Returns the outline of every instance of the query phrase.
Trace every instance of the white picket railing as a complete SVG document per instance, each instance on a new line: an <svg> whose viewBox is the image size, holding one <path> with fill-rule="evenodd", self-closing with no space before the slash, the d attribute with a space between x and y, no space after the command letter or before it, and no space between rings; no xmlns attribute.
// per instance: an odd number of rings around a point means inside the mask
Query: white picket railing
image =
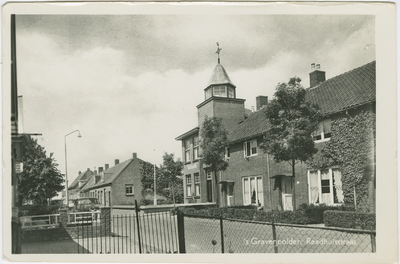
<svg viewBox="0 0 400 264"><path fill-rule="evenodd" d="M28 216L20 217L21 227L23 229L29 228L50 227L58 227L59 225L59 220L60 214L52 214L48 215L42 215Z"/></svg>
<svg viewBox="0 0 400 264"><path fill-rule="evenodd" d="M68 214L68 224L84 224L88 223L99 222L100 220L100 211L94 211L92 212L73 212Z"/></svg>
<svg viewBox="0 0 400 264"><path fill-rule="evenodd" d="M20 217L21 227L22 229L35 228L54 227L58 227L60 223L60 214L50 214L48 215L42 215L26 216ZM92 212L72 212L68 214L68 220L67 224L84 224L96 222L100 222L100 211L94 211Z"/></svg>

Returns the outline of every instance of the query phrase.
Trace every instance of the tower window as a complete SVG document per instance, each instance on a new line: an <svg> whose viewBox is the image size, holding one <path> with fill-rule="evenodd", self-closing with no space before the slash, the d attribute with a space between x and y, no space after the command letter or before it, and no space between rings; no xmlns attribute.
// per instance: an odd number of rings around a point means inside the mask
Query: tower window
<svg viewBox="0 0 400 264"><path fill-rule="evenodd" d="M212 87L208 88L205 92L205 98L206 100L211 97L212 97Z"/></svg>
<svg viewBox="0 0 400 264"><path fill-rule="evenodd" d="M227 93L226 86L216 86L215 85L214 90L213 96L223 97L227 97Z"/></svg>
<svg viewBox="0 0 400 264"><path fill-rule="evenodd" d="M234 88L230 87L228 87L228 97L231 98L235 98L235 95Z"/></svg>

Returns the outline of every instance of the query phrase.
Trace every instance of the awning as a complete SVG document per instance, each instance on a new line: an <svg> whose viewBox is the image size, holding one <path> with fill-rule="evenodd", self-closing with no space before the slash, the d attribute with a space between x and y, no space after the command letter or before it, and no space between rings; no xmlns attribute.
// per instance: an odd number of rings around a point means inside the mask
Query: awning
<svg viewBox="0 0 400 264"><path fill-rule="evenodd" d="M269 177L272 178L276 178L284 176L289 177L293 177L293 175L289 175L279 174L280 175L276 175Z"/></svg>
<svg viewBox="0 0 400 264"><path fill-rule="evenodd" d="M230 180L222 180L218 182L218 184L229 183L234 183L234 181Z"/></svg>

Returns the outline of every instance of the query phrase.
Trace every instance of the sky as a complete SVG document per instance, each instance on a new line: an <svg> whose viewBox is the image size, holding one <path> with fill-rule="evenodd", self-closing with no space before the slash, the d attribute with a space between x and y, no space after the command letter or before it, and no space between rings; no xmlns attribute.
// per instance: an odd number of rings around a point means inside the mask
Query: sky
<svg viewBox="0 0 400 264"><path fill-rule="evenodd" d="M204 90L217 63L217 41L222 49L220 53L221 62L236 87L237 98L245 99L245 107L251 110L257 96L264 95L272 99L276 85L296 76L300 77L305 88L309 87L310 63L320 64L328 79L375 60L375 20L373 15L16 15L17 66L18 94L23 97L24 133L42 133L36 137L48 154L53 153L60 172L65 174L65 135L78 129L83 136L79 139L76 132L67 136L68 177L70 183L78 175L78 171L93 170L108 164L113 167L115 158L123 161L131 158L134 151L140 159L160 165L164 152L174 153L176 158L181 158L181 143L174 138L198 126L196 105L204 101Z"/></svg>

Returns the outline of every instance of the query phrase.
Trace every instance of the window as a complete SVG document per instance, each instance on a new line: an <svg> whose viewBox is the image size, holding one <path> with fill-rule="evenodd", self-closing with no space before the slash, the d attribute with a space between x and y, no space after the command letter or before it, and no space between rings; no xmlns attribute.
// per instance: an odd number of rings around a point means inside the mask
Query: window
<svg viewBox="0 0 400 264"><path fill-rule="evenodd" d="M192 182L191 175L186 175L186 193L188 197L191 196L192 196Z"/></svg>
<svg viewBox="0 0 400 264"><path fill-rule="evenodd" d="M325 170L321 170L309 171L308 175L309 179L309 197L310 203L317 204L323 203L326 204L339 204L343 203L344 197L342 187L341 174L340 170L336 169L327 169Z"/></svg>
<svg viewBox="0 0 400 264"><path fill-rule="evenodd" d="M253 177L245 177L242 179L243 195L243 204L246 205L255 205L259 206L264 205L263 196L263 190L262 177L260 176L255 176Z"/></svg>
<svg viewBox="0 0 400 264"><path fill-rule="evenodd" d="M231 98L235 98L235 93L234 88L230 87L228 87L228 97Z"/></svg>
<svg viewBox="0 0 400 264"><path fill-rule="evenodd" d="M206 100L211 97L212 97L212 87L208 88L205 92L205 98Z"/></svg>
<svg viewBox="0 0 400 264"><path fill-rule="evenodd" d="M199 137L197 136L196 135L193 139L193 154L194 160L200 159L199 158Z"/></svg>
<svg viewBox="0 0 400 264"><path fill-rule="evenodd" d="M327 140L331 138L331 119L325 119L325 120L319 123L318 126L317 130L313 132L312 136L314 141Z"/></svg>
<svg viewBox="0 0 400 264"><path fill-rule="evenodd" d="M253 140L251 141L246 141L244 144L244 156L247 157L257 155L257 140Z"/></svg>
<svg viewBox="0 0 400 264"><path fill-rule="evenodd" d="M216 86L215 85L214 90L213 96L223 97L227 97L227 95L226 86Z"/></svg>
<svg viewBox="0 0 400 264"><path fill-rule="evenodd" d="M152 184L146 183L145 185L144 183L144 188L145 190L150 189L152 189Z"/></svg>
<svg viewBox="0 0 400 264"><path fill-rule="evenodd" d="M227 147L225 149L225 159L229 159L230 157L230 149L231 148Z"/></svg>
<svg viewBox="0 0 400 264"><path fill-rule="evenodd" d="M184 141L185 155L185 162L190 162L191 158L190 160L190 149L191 139L187 139Z"/></svg>
<svg viewBox="0 0 400 264"><path fill-rule="evenodd" d="M200 177L199 173L195 173L194 175L195 189L195 196L200 196Z"/></svg>
<svg viewBox="0 0 400 264"><path fill-rule="evenodd" d="M125 194L128 195L134 195L133 184L126 184L125 187Z"/></svg>

